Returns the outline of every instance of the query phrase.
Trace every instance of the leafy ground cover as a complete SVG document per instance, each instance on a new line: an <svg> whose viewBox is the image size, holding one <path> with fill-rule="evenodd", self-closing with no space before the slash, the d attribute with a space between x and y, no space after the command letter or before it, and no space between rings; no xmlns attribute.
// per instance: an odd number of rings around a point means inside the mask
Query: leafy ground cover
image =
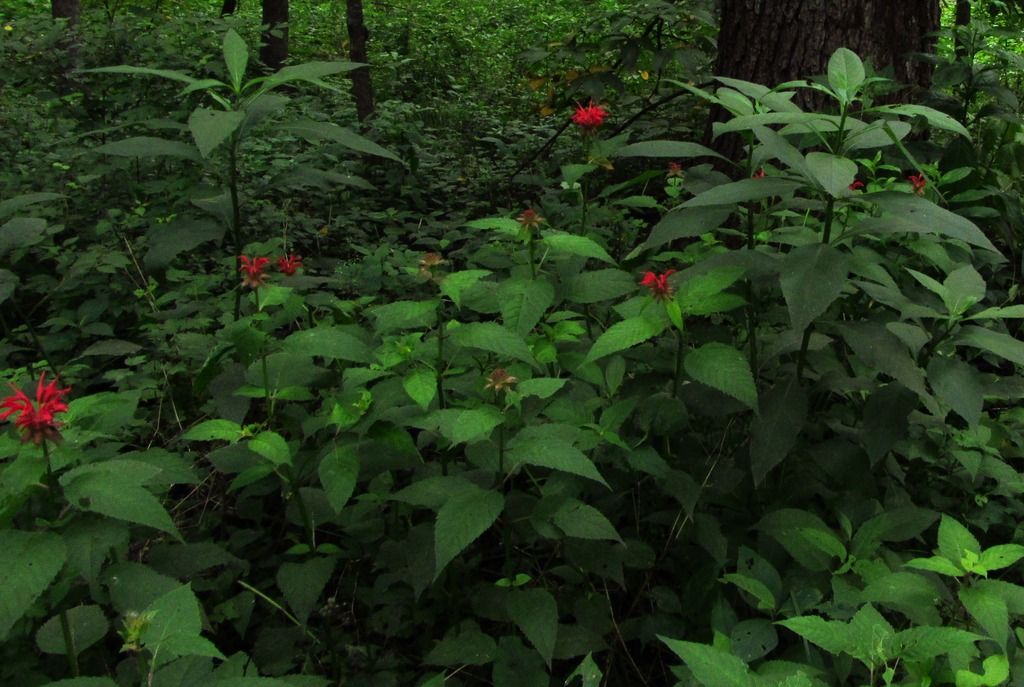
<svg viewBox="0 0 1024 687"><path fill-rule="evenodd" d="M680 6L678 43L645 42L642 26L664 9L657 3L606 15L573 40L539 41L521 57L516 88L494 46L519 45L522 27L496 37L468 27L420 63L382 81L378 115L364 129L355 124L344 77L355 66L310 50L271 75L255 66L251 22L144 13L87 18L76 46L45 19L22 14L3 35L6 95L0 101L6 171L0 177L0 362L12 387L0 404L0 675L6 684L75 687L535 686L664 685L821 687L825 685L994 686L1024 681L1021 502L1024 437L1020 281L1020 124L1012 81L1013 55L978 31L966 54L941 56L927 104L885 104L874 95L889 86L849 50L837 50L821 78L773 87L705 75L707 25L698 6ZM698 141L707 107L727 112L713 134L741 138L746 158L731 162ZM495 79L477 93L466 77L442 80L465 54ZM831 104L815 113L792 104L800 88L822 91ZM395 101L413 73L424 95ZM647 109L661 94L685 91L670 107ZM484 19L512 24L499 2ZM577 16L554 5L550 27Z"/></svg>

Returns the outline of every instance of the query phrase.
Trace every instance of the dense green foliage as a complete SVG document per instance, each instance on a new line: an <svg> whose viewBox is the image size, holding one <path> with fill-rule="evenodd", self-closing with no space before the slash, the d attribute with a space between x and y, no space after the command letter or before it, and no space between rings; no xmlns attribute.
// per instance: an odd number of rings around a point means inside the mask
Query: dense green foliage
<svg viewBox="0 0 1024 687"><path fill-rule="evenodd" d="M344 36L341 4L293 4L293 65L268 75L256 63L254 6L224 20L166 1L141 10L111 5L86 13L73 34L25 1L2 10L0 94L0 369L13 386L0 411L0 683L29 687L364 687L678 685L684 687L992 686L1024 683L1024 528L1024 342L1021 337L1024 137L1017 90L1022 59L985 16L944 36L932 91L905 105L878 96L892 87L846 48L832 55L826 75L774 87L707 75L713 48L713 3L422 3L404 15L368 1L378 113L363 127L356 123L346 77L357 65L335 59ZM742 139L745 159L730 162L699 141L709 105L725 112L712 133ZM802 111L792 100L801 88L816 88L830 103L819 112Z"/></svg>

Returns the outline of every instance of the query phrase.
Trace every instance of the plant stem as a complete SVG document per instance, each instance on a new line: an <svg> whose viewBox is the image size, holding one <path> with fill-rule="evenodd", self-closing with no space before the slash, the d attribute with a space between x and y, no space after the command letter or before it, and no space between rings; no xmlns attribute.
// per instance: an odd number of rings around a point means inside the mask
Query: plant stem
<svg viewBox="0 0 1024 687"><path fill-rule="evenodd" d="M437 348L437 373L436 382L438 402L440 409L445 409L446 407L443 375L445 363L444 362L444 331L445 327L444 306L442 301L438 307L437 336L438 341Z"/></svg>
<svg viewBox="0 0 1024 687"><path fill-rule="evenodd" d="M75 645L66 610L62 609L58 613L69 669L73 677L78 677L80 673ZM57 482L52 469L48 444L45 439L41 445L46 466L47 474L47 500L54 519L58 518L60 510L55 498Z"/></svg>
<svg viewBox="0 0 1024 687"><path fill-rule="evenodd" d="M261 368L268 425L273 414L273 405L269 388L269 378L268 371L266 350L265 346L261 346ZM254 293L255 302L257 313L260 309L259 298L259 288L255 288Z"/></svg>
<svg viewBox="0 0 1024 687"><path fill-rule="evenodd" d="M229 190L232 209L231 232L235 256L241 255L242 249L240 218L240 206L238 190L238 177L237 150L239 141L237 131L231 138L229 149ZM234 315L235 322L240 318L241 302L241 291L236 291ZM232 265L231 276L234 277L234 269Z"/></svg>
<svg viewBox="0 0 1024 687"><path fill-rule="evenodd" d="M681 382L682 369L684 346L684 340L682 332L676 331L677 347L675 363L672 398L678 397L679 390Z"/></svg>
<svg viewBox="0 0 1024 687"><path fill-rule="evenodd" d="M804 330L797 361L796 380L801 380L806 361L806 356L813 327L813 323L807 326ZM822 244L827 244L830 242L831 234L835 212L834 213L835 199L830 197L826 203L824 225L822 239Z"/></svg>
<svg viewBox="0 0 1024 687"><path fill-rule="evenodd" d="M70 671L73 677L78 677L80 673L76 650L66 610L59 611L59 618Z"/></svg>
<svg viewBox="0 0 1024 687"><path fill-rule="evenodd" d="M528 244L528 254L531 278L535 280L537 276L537 271L535 251L535 236L531 228L529 235Z"/></svg>
<svg viewBox="0 0 1024 687"><path fill-rule="evenodd" d="M315 530L306 505L300 490L297 485L292 485L292 495L296 502L307 538L311 549L315 549Z"/></svg>

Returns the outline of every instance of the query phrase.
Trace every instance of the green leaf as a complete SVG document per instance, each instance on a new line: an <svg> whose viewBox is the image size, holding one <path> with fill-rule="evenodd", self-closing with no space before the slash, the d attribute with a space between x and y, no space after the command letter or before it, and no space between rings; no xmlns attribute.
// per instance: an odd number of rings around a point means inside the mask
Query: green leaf
<svg viewBox="0 0 1024 687"><path fill-rule="evenodd" d="M722 576L722 581L735 585L755 598L757 610L770 612L776 609L777 602L774 595L765 583L751 576L741 573L732 573Z"/></svg>
<svg viewBox="0 0 1024 687"><path fill-rule="evenodd" d="M546 436L532 436L524 440L517 437L509 442L506 458L510 470L520 464L534 465L581 476L590 479L610 488L594 464L583 452L576 448L568 441Z"/></svg>
<svg viewBox="0 0 1024 687"><path fill-rule="evenodd" d="M360 465L356 448L350 444L332 446L323 456L318 468L318 475L329 504L335 513L339 513L351 497L356 485Z"/></svg>
<svg viewBox="0 0 1024 687"><path fill-rule="evenodd" d="M490 270L464 270L446 275L440 284L440 288L441 292L449 297L456 306L461 306L460 300L462 292L472 287L483 278L491 274Z"/></svg>
<svg viewBox="0 0 1024 687"><path fill-rule="evenodd" d="M848 103L853 100L858 90L865 80L865 71L861 59L852 51L844 47L839 47L832 55L828 63L827 73L829 84L835 92L839 95L842 102Z"/></svg>
<svg viewBox="0 0 1024 687"><path fill-rule="evenodd" d="M955 564L959 565L967 551L980 556L981 550L979 542L970 532L967 528L954 518L944 514L941 519L938 531L938 544L939 554Z"/></svg>
<svg viewBox="0 0 1024 687"><path fill-rule="evenodd" d="M1008 567L1024 557L1024 546L1017 544L1005 544L993 546L987 549L981 553L980 562L981 566L990 572Z"/></svg>
<svg viewBox="0 0 1024 687"><path fill-rule="evenodd" d="M725 344L712 342L688 353L684 360L684 369L694 380L724 393L738 400L756 412L758 404L757 393L753 377L746 357L734 348Z"/></svg>
<svg viewBox="0 0 1024 687"><path fill-rule="evenodd" d="M704 146L695 143L666 140L650 140L626 145L614 152L613 157L647 157L681 159L703 157L712 157L723 159L720 154Z"/></svg>
<svg viewBox="0 0 1024 687"><path fill-rule="evenodd" d="M759 485L770 471L784 460L796 443L807 417L808 407L808 399L803 387L793 378L781 382L765 393L761 404L763 409L760 415L754 418L750 428L751 436L750 452L751 462L751 475L755 485Z"/></svg>
<svg viewBox="0 0 1024 687"><path fill-rule="evenodd" d="M402 162L397 155L368 139L355 133L350 130L332 123L308 120L294 123L284 126L283 129L300 136L312 142L325 140L340 144L357 152ZM285 67L282 72L290 68Z"/></svg>
<svg viewBox="0 0 1024 687"><path fill-rule="evenodd" d="M720 185L703 192L682 204L683 208L742 204L747 202L764 200L774 197L792 194L803 185L799 182L779 178L768 177L755 179L745 179Z"/></svg>
<svg viewBox="0 0 1024 687"><path fill-rule="evenodd" d="M971 365L956 357L934 355L930 361L928 367L928 381L938 398L966 421L970 426L975 426L980 420L984 402L984 389L977 370Z"/></svg>
<svg viewBox="0 0 1024 687"><path fill-rule="evenodd" d="M842 546L837 537L818 516L804 510L792 509L781 509L764 516L757 527L774 539L801 565L811 571L826 571L832 567L833 553L821 545L822 540L834 540L838 548ZM808 535L813 532L820 534L821 540Z"/></svg>
<svg viewBox="0 0 1024 687"><path fill-rule="evenodd" d="M506 599L506 608L509 616L539 653L549 667L553 657L558 631L558 610L556 600L547 590L537 588L513 592Z"/></svg>
<svg viewBox="0 0 1024 687"><path fill-rule="evenodd" d="M423 659L426 664L448 666L475 665L483 665L493 662L496 652L496 643L491 637L482 633L476 625L462 626L459 631L450 633L433 647Z"/></svg>
<svg viewBox="0 0 1024 687"><path fill-rule="evenodd" d="M503 324L521 337L527 337L537 325L553 302L555 297L554 287L548 281L525 279L508 279L497 288Z"/></svg>
<svg viewBox="0 0 1024 687"><path fill-rule="evenodd" d="M925 625L941 623L941 618L934 608L933 601L936 596L936 587L932 580L924 576L908 572L893 572L873 579L860 594L861 601L881 604L896 609L908 616L914 623Z"/></svg>
<svg viewBox="0 0 1024 687"><path fill-rule="evenodd" d="M515 238L519 236L522 230L520 223L514 219L501 217L495 218L487 218L479 219L467 222L466 225L470 228L493 231Z"/></svg>
<svg viewBox="0 0 1024 687"><path fill-rule="evenodd" d="M438 511L435 529L435 566L434 579L436 580L444 569L451 561L491 527L501 513L504 507L504 497L500 492L478 490L455 497L447 502Z"/></svg>
<svg viewBox="0 0 1024 687"><path fill-rule="evenodd" d="M402 384L406 394L424 410L428 410L431 403L436 395L437 389L437 373L431 368L417 368L404 377Z"/></svg>
<svg viewBox="0 0 1024 687"><path fill-rule="evenodd" d="M963 575L965 572L952 562L945 558L940 556L934 556L929 558L916 558L906 562L904 566L909 568L923 570L947 576L958 577Z"/></svg>
<svg viewBox="0 0 1024 687"><path fill-rule="evenodd" d="M564 532L565 536L588 540L609 540L622 543L622 540L614 526L605 515L595 508L572 498L555 512L552 520L555 525Z"/></svg>
<svg viewBox="0 0 1024 687"><path fill-rule="evenodd" d="M376 333L383 334L402 329L414 329L429 326L435 323L437 319L437 308L438 304L436 300L414 301L402 300L370 308L368 313L374 318Z"/></svg>
<svg viewBox="0 0 1024 687"><path fill-rule="evenodd" d="M806 157L807 168L820 187L833 198L838 198L849 195L849 185L853 183L857 173L857 164L851 160L828 153L818 152L811 152Z"/></svg>
<svg viewBox="0 0 1024 687"><path fill-rule="evenodd" d="M871 108L871 112L896 114L913 117L921 116L925 118L931 126L939 129L956 133L970 140L970 134L962 124L952 117L942 112L926 106L910 104L898 104L896 105L885 105Z"/></svg>
<svg viewBox="0 0 1024 687"><path fill-rule="evenodd" d="M1001 650L1006 651L1010 633L1009 616L1006 602L996 594L977 588L964 586L959 589L958 597L970 615L988 634L999 646Z"/></svg>
<svg viewBox="0 0 1024 687"><path fill-rule="evenodd" d="M566 680L565 685L571 687L600 687L605 676L592 657L592 653L588 653ZM577 684L572 681L578 676L581 682Z"/></svg>
<svg viewBox="0 0 1024 687"><path fill-rule="evenodd" d="M333 573L336 566L336 559L332 557L318 557L299 563L281 563L276 576L276 582L283 595L285 600L299 622L304 625L306 624Z"/></svg>
<svg viewBox="0 0 1024 687"><path fill-rule="evenodd" d="M236 93L240 92L248 61L248 49L244 41L234 29L229 29L226 34L223 45L223 54L228 71L231 78L233 87Z"/></svg>
<svg viewBox="0 0 1024 687"><path fill-rule="evenodd" d="M588 237L565 233L549 233L542 238L540 243L556 254L566 254L596 259L614 265L615 261L600 244Z"/></svg>
<svg viewBox="0 0 1024 687"><path fill-rule="evenodd" d="M983 675L976 674L969 670L956 670L956 687L998 687L1006 682L1010 677L1009 659L1003 654L994 654L985 658L983 662Z"/></svg>
<svg viewBox="0 0 1024 687"><path fill-rule="evenodd" d="M849 264L846 254L828 244L820 243L797 247L785 257L781 272L780 283L789 311L791 323L794 330L802 331L826 311L831 304L840 296L847 282Z"/></svg>
<svg viewBox="0 0 1024 687"><path fill-rule="evenodd" d="M242 427L237 423L223 419L206 420L194 426L182 435L182 439L190 441L215 441L222 440L234 443L242 437Z"/></svg>
<svg viewBox="0 0 1024 687"><path fill-rule="evenodd" d="M189 583L169 591L152 602L143 613L143 617L149 616L150 620L141 633L141 643L151 654L165 663L176 657L185 656L202 656L226 660L211 642L201 637L202 623L199 603Z"/></svg>
<svg viewBox="0 0 1024 687"><path fill-rule="evenodd" d="M25 248L39 243L44 237L47 226L45 219L36 218L16 217L5 223L0 229L0 257L15 249Z"/></svg>
<svg viewBox="0 0 1024 687"><path fill-rule="evenodd" d="M469 409L445 409L435 410L421 420L412 424L430 429L436 429L446 438L454 444L461 443L472 443L484 440L488 438L492 430L504 421L501 411L493 406L488 405Z"/></svg>
<svg viewBox="0 0 1024 687"><path fill-rule="evenodd" d="M974 633L951 627L938 627L923 626L912 627L897 634L898 655L902 658L915 663L928 661L936 657L956 652L966 651L972 653L976 650L972 645L983 637ZM918 578L922 576L912 575Z"/></svg>
<svg viewBox="0 0 1024 687"><path fill-rule="evenodd" d="M964 325L959 331L955 341L959 345L965 345L981 349L1020 365L1024 366L1024 342L1012 336L973 325Z"/></svg>
<svg viewBox="0 0 1024 687"><path fill-rule="evenodd" d="M549 398L561 389L568 381L568 379L562 378L541 377L520 381L516 387L516 392L524 397L533 396L543 399Z"/></svg>
<svg viewBox="0 0 1024 687"><path fill-rule="evenodd" d="M751 674L747 665L740 658L707 645L676 640L659 635L657 636L672 651L683 660L697 681L705 687L756 687L761 684L756 675Z"/></svg>
<svg viewBox="0 0 1024 687"><path fill-rule="evenodd" d="M719 268L688 278L685 271L678 282L675 299L679 306L682 315L705 316L740 306L745 302L740 298L727 293L723 299L721 293L741 278L745 272L744 267L734 267Z"/></svg>
<svg viewBox="0 0 1024 687"><path fill-rule="evenodd" d="M162 156L177 157L197 161L201 159L200 155L194 147L185 143L155 137L139 136L104 144L91 149L95 152L122 157L158 157Z"/></svg>
<svg viewBox="0 0 1024 687"><path fill-rule="evenodd" d="M196 79L184 73L172 70L155 69L123 65L81 70L85 73L115 73L133 75L148 75L155 76L189 84L194 83Z"/></svg>
<svg viewBox="0 0 1024 687"><path fill-rule="evenodd" d="M248 448L255 453L265 458L275 465L292 465L291 451L285 439L279 434L275 432L262 432L248 442Z"/></svg>
<svg viewBox="0 0 1024 687"><path fill-rule="evenodd" d="M94 677L82 677L78 678L71 678L47 683L42 687L118 687L117 683L108 678Z"/></svg>
<svg viewBox="0 0 1024 687"><path fill-rule="evenodd" d="M360 363L370 363L373 358L371 349L360 339L347 331L344 327L321 324L311 328L293 332L284 341L284 350L332 360L341 360Z"/></svg>
<svg viewBox="0 0 1024 687"><path fill-rule="evenodd" d="M956 316L962 315L970 308L984 299L987 287L983 278L969 263L950 272L943 283L947 294L945 304L949 313Z"/></svg>
<svg viewBox="0 0 1024 687"><path fill-rule="evenodd" d="M244 113L239 111L232 111L216 110L205 108L196 108L189 117L188 124L197 147L204 158L208 158L213 151L233 134L241 124L245 117Z"/></svg>
<svg viewBox="0 0 1024 687"><path fill-rule="evenodd" d="M883 236L902 233L914 233L947 237L989 250L995 253L1000 253L983 232L971 221L942 208L926 199L912 194L893 191L868 194L864 198L876 204L883 213L881 217L871 217L861 220L852 233L861 234L865 233Z"/></svg>
<svg viewBox="0 0 1024 687"><path fill-rule="evenodd" d="M608 355L631 348L660 334L665 328L667 323L663 319L655 317L652 313L626 319L616 323L603 332L595 342L585 359L585 363L593 362Z"/></svg>
<svg viewBox="0 0 1024 687"><path fill-rule="evenodd" d="M781 626L785 627L811 643L822 648L828 653L835 654L846 652L850 649L852 644L850 630L847 624L837 621L827 621L819 616L799 616L776 622Z"/></svg>
<svg viewBox="0 0 1024 687"><path fill-rule="evenodd" d="M171 518L159 500L142 485L161 473L161 469L142 462L130 460L108 460L77 467L63 474L59 480L68 501L79 509L149 526L181 538Z"/></svg>
<svg viewBox="0 0 1024 687"><path fill-rule="evenodd" d="M731 208L712 207L677 208L664 215L643 244L628 255L626 259L632 259L645 250L653 250L678 239L695 237L713 231L722 225L731 213Z"/></svg>
<svg viewBox="0 0 1024 687"><path fill-rule="evenodd" d="M749 663L763 658L778 646L778 634L773 624L768 619L758 618L739 622L732 629L729 634L732 652L743 661Z"/></svg>
<svg viewBox="0 0 1024 687"><path fill-rule="evenodd" d="M366 65L359 63L343 61L314 61L285 67L263 80L260 90L266 91L286 83L300 81L308 82L324 88L331 88L330 84L322 81L323 77L337 74L357 69Z"/></svg>
<svg viewBox="0 0 1024 687"><path fill-rule="evenodd" d="M77 655L105 637L109 629L109 624L101 608L95 605L82 605L66 610L66 617L74 651ZM67 648L62 628L61 619L58 613L42 625L36 635L36 642L40 650L47 654L67 655Z"/></svg>
<svg viewBox="0 0 1024 687"><path fill-rule="evenodd" d="M453 345L479 349L490 352L502 357L520 360L536 367L537 365L532 353L522 337L515 334L508 329L494 322L477 322L459 326L451 330L450 338Z"/></svg>
<svg viewBox="0 0 1024 687"><path fill-rule="evenodd" d="M0 616L0 639L6 638L12 627L32 606L36 600L49 586L63 567L66 559L66 549L61 537L49 532L28 532L8 529L0 531Z"/></svg>

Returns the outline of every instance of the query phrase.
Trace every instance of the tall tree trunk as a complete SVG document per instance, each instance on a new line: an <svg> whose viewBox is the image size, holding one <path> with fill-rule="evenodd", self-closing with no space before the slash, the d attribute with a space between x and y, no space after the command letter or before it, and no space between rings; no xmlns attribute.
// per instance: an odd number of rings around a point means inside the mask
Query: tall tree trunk
<svg viewBox="0 0 1024 687"><path fill-rule="evenodd" d="M220 15L222 17L229 15L233 15L237 9L237 0L223 0Z"/></svg>
<svg viewBox="0 0 1024 687"><path fill-rule="evenodd" d="M850 48L879 71L891 69L896 82L925 88L930 81L932 65L911 58L911 52L934 52L935 38L928 35L938 30L940 23L939 0L721 0L721 18L715 74L771 85L825 73L829 57L839 47ZM806 108L825 106L823 95L804 88L796 97L796 102ZM726 143L722 152L735 153ZM906 93L890 97L907 98Z"/></svg>
<svg viewBox="0 0 1024 687"><path fill-rule="evenodd" d="M53 19L68 19L69 26L77 24L80 12L80 0L52 0L51 9Z"/></svg>
<svg viewBox="0 0 1024 687"><path fill-rule="evenodd" d="M262 23L265 27L262 39L264 44L260 51L260 59L269 70L275 71L281 68L288 56L288 30L289 4L288 0L262 0Z"/></svg>
<svg viewBox="0 0 1024 687"><path fill-rule="evenodd" d="M347 28L350 46L349 59L354 62L368 63L367 44L369 33L364 21L363 6L363 0L347 0ZM353 70L350 74L352 84L351 89L355 101L358 119L362 123L374 113L374 94L369 67Z"/></svg>

